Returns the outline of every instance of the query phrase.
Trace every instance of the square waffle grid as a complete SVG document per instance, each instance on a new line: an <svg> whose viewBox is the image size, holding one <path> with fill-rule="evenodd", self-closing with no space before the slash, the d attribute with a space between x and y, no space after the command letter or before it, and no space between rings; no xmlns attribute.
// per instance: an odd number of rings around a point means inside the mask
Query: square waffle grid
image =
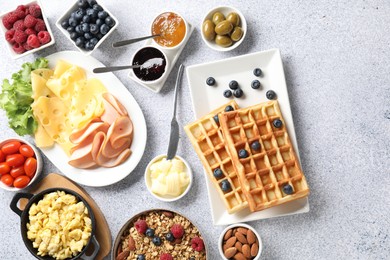
<svg viewBox="0 0 390 260"><path fill-rule="evenodd" d="M185 130L207 173L223 201L227 209L230 214L234 213L248 207L245 195L244 195L234 166L219 125L214 121L214 116L225 111L226 106L230 105L235 109L239 108L235 101L230 101L230 102L220 107L196 121L186 126L185 125ZM231 190L225 193L221 187L221 183L225 180L229 181L231 188ZM223 177L216 179L213 174L213 173L216 168L220 168L223 173Z"/></svg>
<svg viewBox="0 0 390 260"><path fill-rule="evenodd" d="M309 189L304 175L300 168L299 163L292 146L277 101L271 101L244 109L223 113L219 115L220 124L234 162L243 191L247 199L251 211L258 211L303 197L308 195ZM294 193L290 195L284 193L283 188L287 183L293 187ZM261 149L258 151L251 149L251 144L257 140L261 145ZM249 155L247 158L239 158L238 154L240 149L245 149ZM274 119L279 119L283 122L282 127L276 128L273 124Z"/></svg>

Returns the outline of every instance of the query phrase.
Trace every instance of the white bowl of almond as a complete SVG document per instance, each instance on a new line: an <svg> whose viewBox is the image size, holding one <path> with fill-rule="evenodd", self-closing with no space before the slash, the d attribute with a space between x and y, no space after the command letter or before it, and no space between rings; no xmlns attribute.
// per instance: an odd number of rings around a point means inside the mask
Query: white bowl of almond
<svg viewBox="0 0 390 260"><path fill-rule="evenodd" d="M260 236L256 230L252 227L246 224L241 223L231 225L224 229L220 236L219 240L219 244L218 248L222 259L238 259L242 260L251 259L256 260L260 259L262 251L262 241Z"/></svg>

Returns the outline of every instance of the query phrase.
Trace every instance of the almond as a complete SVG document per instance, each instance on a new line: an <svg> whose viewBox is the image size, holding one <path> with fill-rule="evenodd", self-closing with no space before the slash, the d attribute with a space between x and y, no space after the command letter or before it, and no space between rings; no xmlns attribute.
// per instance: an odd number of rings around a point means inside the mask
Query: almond
<svg viewBox="0 0 390 260"><path fill-rule="evenodd" d="M240 227L240 228L237 229L237 231L245 235L247 235L247 233L248 229Z"/></svg>
<svg viewBox="0 0 390 260"><path fill-rule="evenodd" d="M225 257L229 259L235 255L237 251L237 248L233 247L231 247L227 249L224 253Z"/></svg>
<svg viewBox="0 0 390 260"><path fill-rule="evenodd" d="M225 241L229 239L232 235L232 231L233 232L231 228L230 230L228 230L225 234L223 238Z"/></svg>
<svg viewBox="0 0 390 260"><path fill-rule="evenodd" d="M128 248L130 251L134 251L136 248L135 242L132 236L129 236L128 244Z"/></svg>
<svg viewBox="0 0 390 260"><path fill-rule="evenodd" d="M163 212L162 213L162 214L169 218L173 218L174 216L175 215L171 212L169 211L165 211Z"/></svg>
<svg viewBox="0 0 390 260"><path fill-rule="evenodd" d="M130 251L126 250L127 251L124 251L117 256L116 259L117 260L123 260L128 259L126 258L130 255Z"/></svg>
<svg viewBox="0 0 390 260"><path fill-rule="evenodd" d="M229 247L226 246L228 245L224 244L223 247L223 252L225 252Z"/></svg>
<svg viewBox="0 0 390 260"><path fill-rule="evenodd" d="M253 257L257 256L259 249L259 247L257 243L254 243L251 247L251 256Z"/></svg>
<svg viewBox="0 0 390 260"><path fill-rule="evenodd" d="M226 245L228 248L233 246L236 242L237 238L235 236L230 238L226 241Z"/></svg>
<svg viewBox="0 0 390 260"><path fill-rule="evenodd" d="M256 242L256 236L252 230L248 230L247 235L247 237L246 237L249 244L252 244Z"/></svg>
<svg viewBox="0 0 390 260"><path fill-rule="evenodd" d="M242 251L243 255L247 258L250 258L251 256L251 249L249 245L247 244L246 244L242 246Z"/></svg>
<svg viewBox="0 0 390 260"><path fill-rule="evenodd" d="M248 243L247 240L244 235L240 232L236 232L235 236L242 244L246 244Z"/></svg>
<svg viewBox="0 0 390 260"><path fill-rule="evenodd" d="M174 240L173 243L173 244L177 245L175 244L180 244L182 241L182 239L180 238L178 238Z"/></svg>
<svg viewBox="0 0 390 260"><path fill-rule="evenodd" d="M237 253L236 256L235 254L233 258L236 260L246 260L246 257L241 253Z"/></svg>
<svg viewBox="0 0 390 260"><path fill-rule="evenodd" d="M239 252L242 252L242 243L238 241L235 243L235 246Z"/></svg>

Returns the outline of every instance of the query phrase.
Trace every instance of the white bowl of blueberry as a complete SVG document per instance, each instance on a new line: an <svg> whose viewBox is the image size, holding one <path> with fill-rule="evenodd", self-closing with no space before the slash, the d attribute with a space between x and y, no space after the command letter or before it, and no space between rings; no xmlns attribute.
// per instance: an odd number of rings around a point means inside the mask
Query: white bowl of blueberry
<svg viewBox="0 0 390 260"><path fill-rule="evenodd" d="M57 20L56 25L65 36L72 41L76 48L86 55L90 55L115 29L119 24L117 19L100 3L95 0L78 0Z"/></svg>

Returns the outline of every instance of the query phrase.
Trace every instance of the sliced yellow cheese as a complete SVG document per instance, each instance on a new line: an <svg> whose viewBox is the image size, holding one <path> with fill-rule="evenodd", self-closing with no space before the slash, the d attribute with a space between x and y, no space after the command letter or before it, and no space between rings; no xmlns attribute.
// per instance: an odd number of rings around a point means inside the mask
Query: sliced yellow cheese
<svg viewBox="0 0 390 260"><path fill-rule="evenodd" d="M58 78L63 74L74 65L63 60L59 60L56 65L55 68L54 73L54 77L57 78Z"/></svg>
<svg viewBox="0 0 390 260"><path fill-rule="evenodd" d="M49 147L53 145L54 144L54 140L50 137L41 123L38 123L38 127L36 132L35 133L35 142L38 147Z"/></svg>
<svg viewBox="0 0 390 260"><path fill-rule="evenodd" d="M37 69L39 70L34 70L31 74L31 79L33 94L32 98L35 100L39 98L40 96L53 97L54 93L46 86L47 81L53 74L53 70L47 69Z"/></svg>

